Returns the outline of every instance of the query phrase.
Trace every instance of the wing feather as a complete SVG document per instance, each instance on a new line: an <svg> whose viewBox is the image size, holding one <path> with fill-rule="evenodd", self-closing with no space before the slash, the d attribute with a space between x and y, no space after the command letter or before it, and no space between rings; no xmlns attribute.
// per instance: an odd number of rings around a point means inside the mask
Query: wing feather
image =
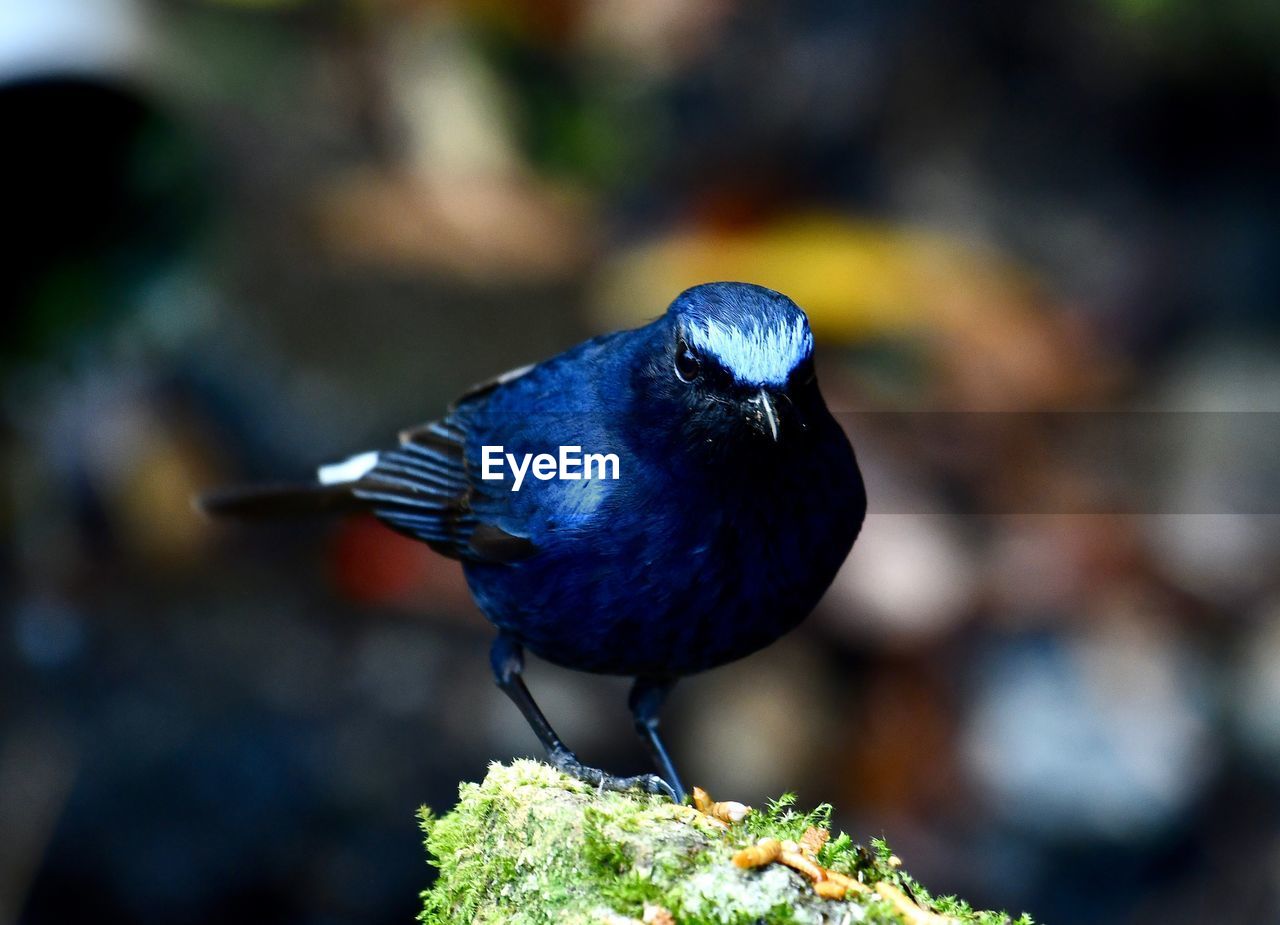
<svg viewBox="0 0 1280 925"><path fill-rule="evenodd" d="M510 533L476 513L477 501L487 501L483 506L492 512L493 502L471 479L466 460L466 446L472 419L496 389L533 369L525 366L472 388L453 404L445 417L401 432L399 448L378 453L376 465L350 486L353 495L370 506L376 516L390 527L413 538L425 541L438 551L453 558L509 563L530 556L537 550L529 540Z"/></svg>

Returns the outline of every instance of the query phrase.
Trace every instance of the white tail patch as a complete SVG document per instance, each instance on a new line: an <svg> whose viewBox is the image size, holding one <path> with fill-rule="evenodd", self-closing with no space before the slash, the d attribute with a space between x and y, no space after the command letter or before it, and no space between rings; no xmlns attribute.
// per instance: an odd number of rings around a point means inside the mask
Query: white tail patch
<svg viewBox="0 0 1280 925"><path fill-rule="evenodd" d="M321 466L318 470L318 478L320 483L326 485L347 483L356 481L373 469L378 463L378 453L374 451L368 451L354 456L342 462Z"/></svg>

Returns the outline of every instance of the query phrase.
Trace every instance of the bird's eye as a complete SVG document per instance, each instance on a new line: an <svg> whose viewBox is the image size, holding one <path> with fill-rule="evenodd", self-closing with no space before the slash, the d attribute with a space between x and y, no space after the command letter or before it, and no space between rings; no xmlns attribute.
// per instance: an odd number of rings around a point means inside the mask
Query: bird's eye
<svg viewBox="0 0 1280 925"><path fill-rule="evenodd" d="M675 365L676 374L683 382L690 383L699 378L702 368L702 362L697 352L690 348L684 340L680 339L677 344L676 350Z"/></svg>

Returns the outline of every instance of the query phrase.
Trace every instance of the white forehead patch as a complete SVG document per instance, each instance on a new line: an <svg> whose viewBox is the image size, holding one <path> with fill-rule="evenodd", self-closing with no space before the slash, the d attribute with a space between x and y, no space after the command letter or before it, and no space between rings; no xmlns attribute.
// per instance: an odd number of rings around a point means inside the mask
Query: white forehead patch
<svg viewBox="0 0 1280 925"><path fill-rule="evenodd" d="M811 355L813 344L812 334L803 318L796 318L792 324L764 327L753 325L746 330L709 319L702 324L691 325L685 334L692 345L714 356L739 382L755 385L783 385L797 366Z"/></svg>

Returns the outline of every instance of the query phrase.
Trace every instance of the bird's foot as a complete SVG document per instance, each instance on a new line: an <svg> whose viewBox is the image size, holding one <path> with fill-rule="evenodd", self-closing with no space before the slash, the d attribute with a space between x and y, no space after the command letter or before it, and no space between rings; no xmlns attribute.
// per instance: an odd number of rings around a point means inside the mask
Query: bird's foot
<svg viewBox="0 0 1280 925"><path fill-rule="evenodd" d="M673 802L679 802L673 789L665 780L655 774L647 774L625 777L612 775L600 769L584 765L569 751L554 751L548 754L548 761L553 767L570 776L602 790L619 791L632 791L636 790L653 795L665 796Z"/></svg>

